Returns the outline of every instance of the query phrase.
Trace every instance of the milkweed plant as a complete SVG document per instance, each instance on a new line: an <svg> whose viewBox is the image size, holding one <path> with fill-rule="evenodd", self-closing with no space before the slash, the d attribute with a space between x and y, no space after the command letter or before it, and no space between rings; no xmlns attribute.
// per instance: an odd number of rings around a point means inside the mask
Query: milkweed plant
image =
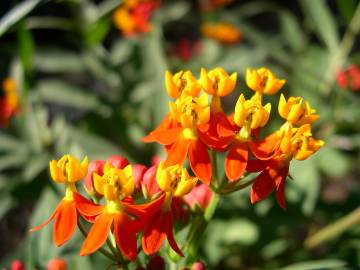
<svg viewBox="0 0 360 270"><path fill-rule="evenodd" d="M269 121L272 110L271 102L264 104L263 95L276 95L285 86L286 80L278 78L273 72L264 67L257 69L247 69L245 81L254 94L250 97L246 97L245 93L240 92L235 105L230 113L225 113L222 106L222 99L237 88L238 73L228 74L223 68L217 67L211 70L201 69L199 78L195 77L190 70L173 73L165 71L165 89L170 98L169 111L161 123L142 140L145 143L156 143L162 145L166 152L166 158L157 162L149 169L140 164L130 165L126 157L114 155L105 160L89 160L86 156L81 161L68 153L59 159L50 161L49 166L51 178L54 182L65 186L64 196L48 219L42 224L30 230L36 232L53 221L53 240L58 247L66 244L78 229L85 237L79 253L82 257L98 252L107 257L117 269L128 269L132 264L139 265L139 252L151 257L163 249L172 261L177 261L182 257L186 257L184 268L192 266L197 259L196 253L207 224L211 222L212 216L219 202L226 194L233 193L250 186L250 201L253 205L268 197L274 192L280 208L286 209L285 187L289 174L289 167L292 160L305 160L325 145L324 141L315 139L312 134L312 124L320 118L309 102L300 97L287 97L281 94L278 102L277 113L284 122L276 131L269 134L262 133ZM180 241L177 236L178 231L187 231L187 236ZM226 155L224 162L219 162L219 154ZM185 213L192 211L191 218ZM224 175L220 175L219 171L224 171Z"/></svg>

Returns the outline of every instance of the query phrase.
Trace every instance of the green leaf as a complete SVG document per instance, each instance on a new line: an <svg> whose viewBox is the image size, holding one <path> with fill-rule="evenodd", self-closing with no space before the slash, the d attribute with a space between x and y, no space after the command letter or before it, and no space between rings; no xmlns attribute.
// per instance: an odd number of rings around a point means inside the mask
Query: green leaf
<svg viewBox="0 0 360 270"><path fill-rule="evenodd" d="M355 11L357 2L356 0L349 0L345 1L341 0L337 0L336 2L341 15L345 20L348 24L350 22L353 15Z"/></svg>
<svg viewBox="0 0 360 270"><path fill-rule="evenodd" d="M50 158L48 154L40 153L42 154L33 157L29 160L24 168L23 172L23 176L25 180L32 180L36 177L43 171L47 168Z"/></svg>
<svg viewBox="0 0 360 270"><path fill-rule="evenodd" d="M226 220L226 229L223 234L223 241L227 244L239 243L245 245L249 245L253 244L258 240L259 236L259 230L256 224L247 219L243 218L238 218L240 219Z"/></svg>
<svg viewBox="0 0 360 270"><path fill-rule="evenodd" d="M111 27L111 22L109 18L105 18L100 20L99 20L95 23L89 26L89 28L88 28L85 36L86 42L89 47L96 45L102 42L108 33Z"/></svg>
<svg viewBox="0 0 360 270"><path fill-rule="evenodd" d="M34 49L35 46L33 37L31 33L28 29L25 28L25 24L21 23L20 25L19 23L17 34L18 38L19 52L20 57L25 73L25 74L29 74L32 68L33 61Z"/></svg>
<svg viewBox="0 0 360 270"><path fill-rule="evenodd" d="M297 19L291 12L285 10L279 12L281 25L282 33L284 39L291 48L295 51L301 51L306 45L306 38L304 33Z"/></svg>
<svg viewBox="0 0 360 270"><path fill-rule="evenodd" d="M343 261L334 259L326 259L322 260L318 260L301 262L297 263L281 268L281 270L311 270L328 269L332 269L340 267L345 267L346 265L347 264Z"/></svg>
<svg viewBox="0 0 360 270"><path fill-rule="evenodd" d="M98 112L102 112L107 111L106 107L102 106L102 105L96 96L81 88L74 85L71 85L62 81L53 79L49 79L47 80L43 80L38 83L36 88L40 93L43 100L47 102L62 105L68 107L72 107L84 110L90 110Z"/></svg>
<svg viewBox="0 0 360 270"><path fill-rule="evenodd" d="M333 51L338 48L339 44L339 37L338 30L336 24L335 18L325 0L315 0L317 1L309 0L299 0L299 3L302 7L305 13L310 19L317 34L323 41L330 51Z"/></svg>
<svg viewBox="0 0 360 270"><path fill-rule="evenodd" d="M43 48L38 50L38 51L35 55L34 64L34 68L40 71L48 73L72 73L83 72L85 71L85 67L83 63L77 54L73 52L68 51L64 51L46 50L46 48Z"/></svg>
<svg viewBox="0 0 360 270"><path fill-rule="evenodd" d="M10 10L0 21L0 37L12 26L24 17L33 10L36 6L38 4L42 1L40 0L28 0L20 3Z"/></svg>

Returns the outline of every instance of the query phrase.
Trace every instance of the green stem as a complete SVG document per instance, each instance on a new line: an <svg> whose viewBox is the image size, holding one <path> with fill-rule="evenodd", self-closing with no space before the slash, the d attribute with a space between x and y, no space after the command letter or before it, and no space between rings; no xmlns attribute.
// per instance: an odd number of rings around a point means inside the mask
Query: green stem
<svg viewBox="0 0 360 270"><path fill-rule="evenodd" d="M335 52L331 52L332 57L330 59L329 67L325 75L325 80L320 90L325 94L329 94L331 89L332 84L336 81L336 74L339 69L343 66L354 44L356 37L360 30L360 3L359 3L349 24L344 35L339 47Z"/></svg>
<svg viewBox="0 0 360 270"><path fill-rule="evenodd" d="M215 189L217 188L219 184L218 177L218 173L217 158L217 154L215 150L211 150L211 160L212 176L211 183Z"/></svg>
<svg viewBox="0 0 360 270"><path fill-rule="evenodd" d="M325 242L337 237L344 232L355 225L360 223L360 207L358 207L350 213L339 220L325 227L316 233L308 237L305 241L305 247L309 249L315 248L316 247Z"/></svg>
<svg viewBox="0 0 360 270"><path fill-rule="evenodd" d="M255 178L253 178L245 182L241 182L239 185L239 182L235 183L236 184L231 184L217 191L218 194L225 195L232 193L245 188L249 186L254 182Z"/></svg>
<svg viewBox="0 0 360 270"><path fill-rule="evenodd" d="M103 248L99 248L98 252L99 251L102 254L108 258L113 261L117 261L117 258L115 257L109 252ZM80 231L83 235L86 238L88 235L88 233L81 223L79 218L77 224L77 225Z"/></svg>

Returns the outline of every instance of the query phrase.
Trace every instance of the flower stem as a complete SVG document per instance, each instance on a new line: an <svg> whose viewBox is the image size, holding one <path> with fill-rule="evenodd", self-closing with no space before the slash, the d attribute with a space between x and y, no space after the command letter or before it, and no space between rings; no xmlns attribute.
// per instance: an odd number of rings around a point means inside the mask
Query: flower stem
<svg viewBox="0 0 360 270"><path fill-rule="evenodd" d="M350 213L345 216L337 221L325 227L316 233L308 237L305 241L305 247L309 249L315 248L321 244L338 236L353 226L360 223L360 207L358 207Z"/></svg>

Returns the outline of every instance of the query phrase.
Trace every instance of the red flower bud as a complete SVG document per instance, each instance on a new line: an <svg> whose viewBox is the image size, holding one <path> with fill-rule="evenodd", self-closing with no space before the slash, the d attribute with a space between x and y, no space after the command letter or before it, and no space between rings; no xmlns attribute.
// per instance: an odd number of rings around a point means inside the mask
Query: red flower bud
<svg viewBox="0 0 360 270"><path fill-rule="evenodd" d="M24 264L21 260L16 260L12 262L11 266L11 270L26 270L26 268Z"/></svg>
<svg viewBox="0 0 360 270"><path fill-rule="evenodd" d="M122 169L126 167L129 163L127 159L119 155L113 155L109 157L108 160L114 167L118 169Z"/></svg>
<svg viewBox="0 0 360 270"><path fill-rule="evenodd" d="M103 175L103 170L105 163L105 161L101 160L94 160L89 163L88 169L88 173L84 179L84 186L87 192L90 193L92 192L93 188L93 174L94 172L98 174L99 175Z"/></svg>
<svg viewBox="0 0 360 270"><path fill-rule="evenodd" d="M145 172L142 181L142 188L144 192L145 193L149 195L150 197L157 193L161 191L157 183L156 178L157 166L152 166Z"/></svg>
<svg viewBox="0 0 360 270"><path fill-rule="evenodd" d="M192 266L191 269L192 270L203 270L205 269L205 265L200 261L195 262Z"/></svg>
<svg viewBox="0 0 360 270"><path fill-rule="evenodd" d="M141 183L144 175L147 170L147 167L141 164L135 164L133 165L132 166L132 173L134 177L135 185L135 189L140 189L141 187Z"/></svg>
<svg viewBox="0 0 360 270"><path fill-rule="evenodd" d="M49 261L47 266L47 270L66 270L68 269L67 264L63 259L58 258L54 258Z"/></svg>
<svg viewBox="0 0 360 270"><path fill-rule="evenodd" d="M210 202L213 195L212 191L211 190L208 186L204 184L200 184L200 185L194 187L190 193L184 196L184 200L188 203L191 208L194 208L196 204L197 205L203 210L207 207Z"/></svg>
<svg viewBox="0 0 360 270"><path fill-rule="evenodd" d="M348 83L348 79L346 73L344 71L340 71L339 73L338 71L337 78L337 82L339 86L339 87L344 88L346 88Z"/></svg>

